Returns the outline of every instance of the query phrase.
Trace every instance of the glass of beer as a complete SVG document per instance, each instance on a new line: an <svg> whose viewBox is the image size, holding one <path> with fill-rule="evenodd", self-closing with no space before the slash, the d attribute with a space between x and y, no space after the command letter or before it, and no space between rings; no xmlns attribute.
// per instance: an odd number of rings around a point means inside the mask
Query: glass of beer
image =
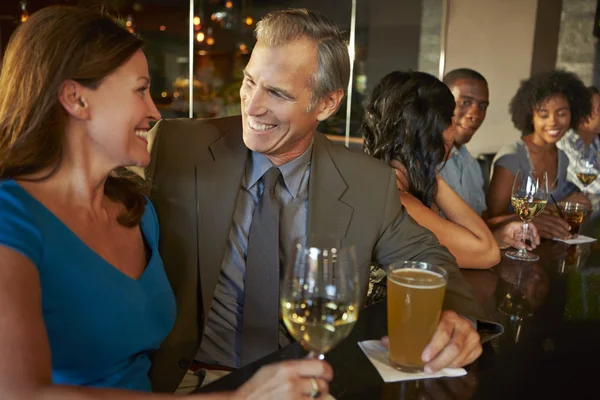
<svg viewBox="0 0 600 400"><path fill-rule="evenodd" d="M422 372L425 364L421 357L424 350L431 340L437 328L441 312L448 275L444 269L424 262L408 261L398 264L393 264L388 267L387 284L387 302L390 363L397 369L408 372Z"/></svg>
<svg viewBox="0 0 600 400"><path fill-rule="evenodd" d="M564 218L569 224L571 228L571 232L574 236L578 235L581 225L588 211L587 206L581 203L564 201L559 203L559 206L563 212Z"/></svg>

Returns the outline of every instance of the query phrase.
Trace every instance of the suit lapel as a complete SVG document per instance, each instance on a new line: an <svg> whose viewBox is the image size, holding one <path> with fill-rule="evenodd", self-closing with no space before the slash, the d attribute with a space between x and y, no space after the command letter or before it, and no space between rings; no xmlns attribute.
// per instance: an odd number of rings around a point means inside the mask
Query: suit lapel
<svg viewBox="0 0 600 400"><path fill-rule="evenodd" d="M324 135L316 132L314 142L309 187L308 222L307 235L314 234L331 236L342 241L346 236L349 224L352 218L353 208L341 200L342 196L348 187L333 160L330 153L330 144Z"/></svg>
<svg viewBox="0 0 600 400"><path fill-rule="evenodd" d="M200 277L204 316L204 324L206 324L214 293L220 272L239 192L241 180L244 172L248 151L243 142L241 133L237 131L228 132L208 147L213 159L196 166L196 182L198 225L198 243L200 266Z"/></svg>

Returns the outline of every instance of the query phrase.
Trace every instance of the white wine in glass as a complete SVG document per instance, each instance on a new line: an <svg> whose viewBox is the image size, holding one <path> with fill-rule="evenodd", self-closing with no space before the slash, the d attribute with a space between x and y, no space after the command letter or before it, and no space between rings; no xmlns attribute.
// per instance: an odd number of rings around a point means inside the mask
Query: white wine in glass
<svg viewBox="0 0 600 400"><path fill-rule="evenodd" d="M589 185L596 180L600 172L600 162L598 157L598 153L594 152L590 147L583 149L577 161L576 168L576 175L579 181L583 184L584 188L583 193L587 194L588 189L588 185Z"/></svg>
<svg viewBox="0 0 600 400"><path fill-rule="evenodd" d="M525 173L520 170L516 173L511 192L511 202L514 209L523 222L523 228L522 241L525 242L529 236L529 223L544 210L548 200L548 190L547 173L532 171ZM524 261L535 261L539 259L539 256L528 252L525 249L506 251L506 256L513 259Z"/></svg>
<svg viewBox="0 0 600 400"><path fill-rule="evenodd" d="M330 240L322 240L317 237L307 237L304 244L296 245L292 261L287 265L281 288L281 310L284 323L292 337L298 341L309 353L308 357L323 359L325 354L351 333L358 318L360 291L358 281L358 269L353 247L341 248Z"/></svg>

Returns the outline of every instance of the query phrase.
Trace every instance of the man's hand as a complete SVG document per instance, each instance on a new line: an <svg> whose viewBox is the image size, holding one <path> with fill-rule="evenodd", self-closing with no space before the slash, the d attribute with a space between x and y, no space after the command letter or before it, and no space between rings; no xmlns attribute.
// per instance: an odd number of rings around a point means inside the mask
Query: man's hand
<svg viewBox="0 0 600 400"><path fill-rule="evenodd" d="M425 366L425 371L431 373L446 367L461 367L471 363L477 359L482 353L482 348L479 335L469 320L450 310L444 310L441 315L437 330L434 334L431 341L426 347L422 355L423 361L427 363Z"/></svg>
<svg viewBox="0 0 600 400"><path fill-rule="evenodd" d="M581 203L587 207L587 209L591 209L592 205L588 197L581 192L575 192L570 194L561 200L562 201L566 201L578 203Z"/></svg>
<svg viewBox="0 0 600 400"><path fill-rule="evenodd" d="M422 360L426 362L425 371L431 373L447 367L455 368L464 366L469 364L476 360L482 353L482 348L479 335L473 327L471 322L467 319L458 315L453 311L447 310L442 312L437 329L433 336L431 341L426 347L422 355ZM389 348L389 339L387 336L382 339L383 344Z"/></svg>
<svg viewBox="0 0 600 400"><path fill-rule="evenodd" d="M565 220L557 216L553 215L548 212L544 211L534 219L535 224L541 237L548 239L552 239L556 237L562 239L567 239L571 237L570 226Z"/></svg>

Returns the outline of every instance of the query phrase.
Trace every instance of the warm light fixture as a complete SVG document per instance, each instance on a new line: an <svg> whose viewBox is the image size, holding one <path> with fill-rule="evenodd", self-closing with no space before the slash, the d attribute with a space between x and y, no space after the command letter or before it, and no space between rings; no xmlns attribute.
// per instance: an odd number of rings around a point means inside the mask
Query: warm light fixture
<svg viewBox="0 0 600 400"><path fill-rule="evenodd" d="M164 25L162 25L159 27L160 31L164 31L162 32L166 31L166 26Z"/></svg>
<svg viewBox="0 0 600 400"><path fill-rule="evenodd" d="M205 50L201 50L197 53L201 56L204 56L208 54L209 53Z"/></svg>
<svg viewBox="0 0 600 400"><path fill-rule="evenodd" d="M243 43L242 44L241 43L239 47L240 51L242 51L243 52L247 50L247 46Z"/></svg>
<svg viewBox="0 0 600 400"><path fill-rule="evenodd" d="M27 9L27 1L25 0L21 0L20 3L22 12L21 15L21 21L22 23L26 21L28 19L29 15L29 13Z"/></svg>
<svg viewBox="0 0 600 400"><path fill-rule="evenodd" d="M206 43L210 46L212 46L215 42L214 38L212 37L210 37L206 39Z"/></svg>
<svg viewBox="0 0 600 400"><path fill-rule="evenodd" d="M166 98L168 95L169 94L165 91L164 90L161 94L162 99L163 98Z"/></svg>
<svg viewBox="0 0 600 400"><path fill-rule="evenodd" d="M200 17L196 16L193 19L193 23L195 26L199 26L201 22Z"/></svg>
<svg viewBox="0 0 600 400"><path fill-rule="evenodd" d="M199 32L196 37L196 40L199 42L203 42L205 39L205 34L203 32Z"/></svg>
<svg viewBox="0 0 600 400"><path fill-rule="evenodd" d="M225 7L229 9L233 7L233 5L232 1L228 1L225 3Z"/></svg>
<svg viewBox="0 0 600 400"><path fill-rule="evenodd" d="M245 24L249 26L251 26L253 23L253 19L249 16L245 18Z"/></svg>
<svg viewBox="0 0 600 400"><path fill-rule="evenodd" d="M126 20L125 25L127 29L130 33L134 33L134 29L133 24L132 17L133 16L129 15Z"/></svg>

